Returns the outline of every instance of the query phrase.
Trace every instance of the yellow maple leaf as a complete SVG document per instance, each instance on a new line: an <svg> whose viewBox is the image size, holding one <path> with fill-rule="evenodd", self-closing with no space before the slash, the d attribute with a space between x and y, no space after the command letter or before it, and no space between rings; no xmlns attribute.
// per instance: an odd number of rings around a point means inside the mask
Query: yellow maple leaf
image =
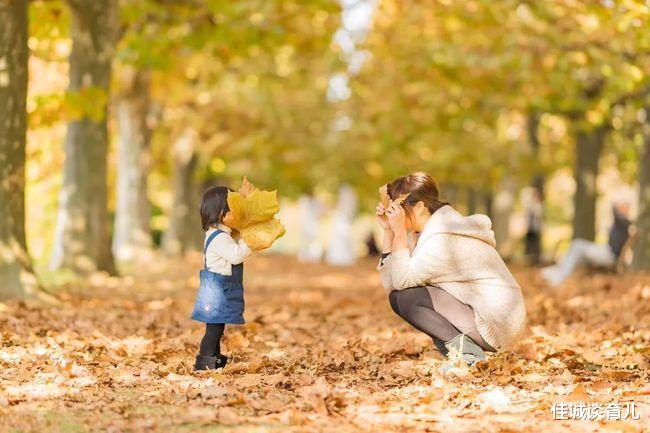
<svg viewBox="0 0 650 433"><path fill-rule="evenodd" d="M253 224L242 230L241 235L248 246L253 250L262 250L270 247L274 241L285 234L285 229L279 220L274 218L266 221Z"/></svg>
<svg viewBox="0 0 650 433"><path fill-rule="evenodd" d="M256 187L248 180L246 176L244 176L242 183L242 185L238 192L242 195L242 196L247 197L254 191L255 191Z"/></svg>
<svg viewBox="0 0 650 433"><path fill-rule="evenodd" d="M241 236L250 248L254 250L267 249L278 238L284 234L285 230L280 221L274 218L275 214L280 210L276 191L262 191L258 189L244 177L241 189L237 192L229 192L227 200L230 211L223 220L224 224L240 232Z"/></svg>

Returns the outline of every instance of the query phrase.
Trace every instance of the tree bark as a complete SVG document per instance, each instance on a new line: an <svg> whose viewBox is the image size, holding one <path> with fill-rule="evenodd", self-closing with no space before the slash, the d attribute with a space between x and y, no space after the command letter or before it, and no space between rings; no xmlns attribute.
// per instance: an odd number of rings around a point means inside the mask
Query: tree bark
<svg viewBox="0 0 650 433"><path fill-rule="evenodd" d="M147 194L147 180L150 164L150 145L151 129L148 123L150 109L149 78L148 72L127 67L123 77L124 85L117 103L118 136L118 149L117 194L113 246L113 253L118 260L131 260L137 257L146 256L152 245L152 238L150 230L150 206Z"/></svg>
<svg viewBox="0 0 650 433"><path fill-rule="evenodd" d="M644 142L644 146L639 159L639 169L638 173L639 179L639 209L636 227L638 236L634 248L634 255L632 265L633 269L650 271L650 125L645 125ZM646 110L646 116L650 115L650 110ZM650 123L650 118L645 120Z"/></svg>
<svg viewBox="0 0 650 433"><path fill-rule="evenodd" d="M493 203L493 230L495 235L496 245L499 252L507 256L511 252L510 237L510 218L513 212L516 200L517 184L515 180L508 176L500 181Z"/></svg>
<svg viewBox="0 0 650 433"><path fill-rule="evenodd" d="M539 162L540 150L540 143L538 135L539 125L541 119L539 113L534 112L529 114L527 124L527 133L534 160ZM542 197L544 194L545 178L543 173L539 169L535 169L531 183L532 187L538 190Z"/></svg>
<svg viewBox="0 0 650 433"><path fill-rule="evenodd" d="M98 100L96 104L101 104L102 116L92 118L86 113L83 117L69 122L65 140L65 156L63 186L60 194L59 211L51 266L55 269L66 268L82 273L98 270L116 273L111 249L109 213L107 207L107 157L108 145L107 122L107 103L117 28L117 0L98 0L94 1L68 0L72 10L71 28L72 48L69 61L70 67L69 91L84 96L84 92L100 90L106 96L105 100Z"/></svg>
<svg viewBox="0 0 650 433"><path fill-rule="evenodd" d="M477 212L478 200L477 193L475 189L470 187L471 188L467 188L466 192L467 196L467 211L468 215L472 215L476 213Z"/></svg>
<svg viewBox="0 0 650 433"><path fill-rule="evenodd" d="M25 188L26 132L27 124L26 105L28 74L28 52L27 41L28 35L27 0L0 1L0 21L2 25L0 32L0 299L29 297L38 295L40 291L38 282L33 271L26 244L25 225Z"/></svg>
<svg viewBox="0 0 650 433"><path fill-rule="evenodd" d="M483 204L485 214L492 219L493 218L494 198L492 191L488 190L483 193Z"/></svg>
<svg viewBox="0 0 650 433"><path fill-rule="evenodd" d="M576 138L576 158L574 172L574 176L576 184L576 191L574 197L573 239L579 238L594 241L596 233L595 223L596 217L597 181L600 155L603 149L606 131L603 127L592 131L578 131Z"/></svg>
<svg viewBox="0 0 650 433"><path fill-rule="evenodd" d="M197 135L195 131L188 129L175 142L173 152L173 178L174 186L173 201L169 221L169 226L163 237L162 246L165 253L174 256L179 256L190 250L200 249L201 241L201 225L198 210L198 190L194 176L197 163L196 143Z"/></svg>
<svg viewBox="0 0 650 433"><path fill-rule="evenodd" d="M528 115L527 124L527 133L532 155L533 161L539 161L540 153L540 143L538 135L540 116L538 112L533 112ZM543 229L543 222L539 228L538 236L527 238L527 250L535 253L530 253L529 259L531 265L540 265L542 257ZM545 188L545 179L544 175L540 169L536 168L533 173L531 181L531 186L535 191L540 201L543 209ZM542 212L542 222L544 220ZM536 196L531 199L535 200Z"/></svg>

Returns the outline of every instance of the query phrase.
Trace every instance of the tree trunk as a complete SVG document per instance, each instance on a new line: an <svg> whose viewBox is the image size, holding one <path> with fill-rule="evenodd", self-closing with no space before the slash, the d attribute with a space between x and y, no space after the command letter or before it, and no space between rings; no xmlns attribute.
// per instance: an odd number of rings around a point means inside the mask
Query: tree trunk
<svg viewBox="0 0 650 433"><path fill-rule="evenodd" d="M514 179L507 177L500 181L497 192L494 199L493 208L493 229L495 236L497 248L501 253L507 256L511 253L510 236L510 218L513 212L515 204L517 189L517 184Z"/></svg>
<svg viewBox="0 0 650 433"><path fill-rule="evenodd" d="M440 194L442 200L448 202L453 206L457 208L459 203L458 202L458 186L452 183L447 183L442 186Z"/></svg>
<svg viewBox="0 0 650 433"><path fill-rule="evenodd" d="M576 190L574 198L573 239L579 238L593 241L596 235L595 222L596 216L597 182L600 155L602 151L606 134L605 129L600 128L591 132L579 131L576 137L576 159L574 171L574 176L576 184Z"/></svg>
<svg viewBox="0 0 650 433"><path fill-rule="evenodd" d="M540 155L540 143L538 135L540 116L538 112L533 112L528 116L527 127L527 134L532 153L532 157L535 162L539 161ZM527 251L530 263L535 266L540 264L542 259L543 223L543 211L542 213L542 224L539 225L537 236L527 236ZM532 197L532 200L539 200L543 210L544 199L545 179L543 172L539 168L535 168L531 181L531 186L534 190L536 197Z"/></svg>
<svg viewBox="0 0 650 433"><path fill-rule="evenodd" d="M108 145L107 122L107 104L111 71L111 62L114 50L117 28L117 0L100 0L92 1L68 0L72 10L71 28L72 50L69 61L70 67L69 91L85 98L96 98L93 102L100 105L99 112L91 116L87 112L80 118L69 122L65 140L65 159L63 184L60 196L59 211L51 266L55 269L66 268L82 273L100 270L115 273L115 268L111 250L109 213L107 207L107 157Z"/></svg>
<svg viewBox="0 0 650 433"><path fill-rule="evenodd" d="M476 190L473 188L467 188L466 192L467 194L467 211L468 215L472 215L476 213L477 211L478 199Z"/></svg>
<svg viewBox="0 0 650 433"><path fill-rule="evenodd" d="M28 73L27 67L28 57L27 39L28 35L27 0L0 1L0 21L2 25L0 32L0 299L19 298L36 295L40 292L38 283L32 268L26 245L25 226L25 191L26 129L27 125L26 104Z"/></svg>
<svg viewBox="0 0 650 433"><path fill-rule="evenodd" d="M633 269L650 271L650 130L650 126L646 126L646 130L644 136L644 148L639 159L639 209L636 227L638 234L638 238L634 247L634 256L632 264ZM650 110L646 110L646 115L650 115ZM650 122L650 118L645 121Z"/></svg>
<svg viewBox="0 0 650 433"><path fill-rule="evenodd" d="M117 116L119 132L118 147L117 197L113 244L113 253L118 260L130 260L148 254L152 244L152 238L150 230L150 206L147 194L147 179L150 163L150 142L151 130L147 122L150 110L149 77L148 72L129 68L124 75L126 86L121 93L117 106Z"/></svg>
<svg viewBox="0 0 650 433"><path fill-rule="evenodd" d="M484 211L485 214L492 219L493 218L494 198L492 191L488 190L483 193L483 197Z"/></svg>
<svg viewBox="0 0 650 433"><path fill-rule="evenodd" d="M173 203L170 213L169 226L163 237L162 246L166 253L173 256L183 255L186 251L200 249L201 243L201 225L198 210L198 190L194 176L197 163L196 142L197 138L195 130L187 129L174 144L173 155L173 179L174 184Z"/></svg>
<svg viewBox="0 0 650 433"><path fill-rule="evenodd" d="M540 143L538 134L540 119L539 113L534 112L528 116L527 127L527 133L533 157L535 161L539 161L540 153ZM531 182L531 186L539 191L539 192L543 197L544 191L545 179L544 175L539 168L536 168L533 174L533 177Z"/></svg>

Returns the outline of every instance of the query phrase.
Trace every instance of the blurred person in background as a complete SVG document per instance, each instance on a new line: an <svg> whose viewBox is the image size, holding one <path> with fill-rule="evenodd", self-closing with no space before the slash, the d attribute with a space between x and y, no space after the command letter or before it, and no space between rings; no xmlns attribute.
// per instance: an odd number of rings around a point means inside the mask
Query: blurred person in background
<svg viewBox="0 0 650 433"><path fill-rule="evenodd" d="M629 218L630 206L629 202L619 202L612 205L613 217L613 222L609 232L609 239L607 244L601 244L583 239L573 239L565 257L555 265L544 268L540 273L548 284L554 287L560 285L569 278L578 266L583 265L598 267L610 267L616 264L633 229Z"/></svg>
<svg viewBox="0 0 650 433"><path fill-rule="evenodd" d="M525 237L525 253L530 265L538 265L541 261L541 237L543 222L543 198L541 188L533 188L531 196L526 205L526 213L527 229Z"/></svg>

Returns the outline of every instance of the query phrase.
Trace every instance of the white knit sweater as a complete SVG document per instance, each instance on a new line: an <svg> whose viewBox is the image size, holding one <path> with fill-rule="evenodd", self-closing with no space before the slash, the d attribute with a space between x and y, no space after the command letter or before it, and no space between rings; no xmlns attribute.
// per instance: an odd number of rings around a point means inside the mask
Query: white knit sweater
<svg viewBox="0 0 650 433"><path fill-rule="evenodd" d="M521 289L495 248L496 244L489 217L482 215L462 216L450 206L444 206L435 212L425 225L412 253L405 249L391 253L379 267L383 286L390 291L428 285L439 287L474 309L477 328L486 342L496 349L503 349L512 343L525 326L526 314Z"/></svg>

